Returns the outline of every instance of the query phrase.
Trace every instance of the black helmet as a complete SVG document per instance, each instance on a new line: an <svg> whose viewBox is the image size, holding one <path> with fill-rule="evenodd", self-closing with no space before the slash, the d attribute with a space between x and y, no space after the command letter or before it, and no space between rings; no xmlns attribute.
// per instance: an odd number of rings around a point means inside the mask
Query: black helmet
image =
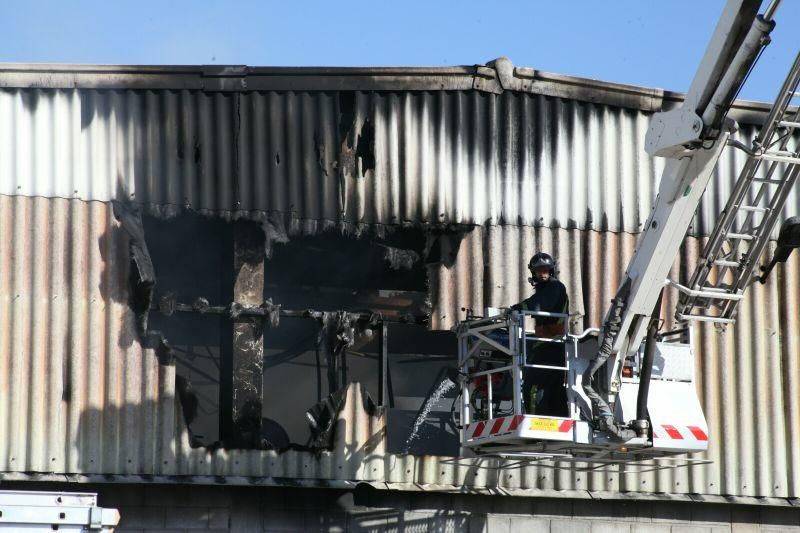
<svg viewBox="0 0 800 533"><path fill-rule="evenodd" d="M556 262L554 258L550 255L543 252L539 252L532 256L529 262L528 268L532 272L540 268L549 267L551 274L554 275L555 273Z"/></svg>

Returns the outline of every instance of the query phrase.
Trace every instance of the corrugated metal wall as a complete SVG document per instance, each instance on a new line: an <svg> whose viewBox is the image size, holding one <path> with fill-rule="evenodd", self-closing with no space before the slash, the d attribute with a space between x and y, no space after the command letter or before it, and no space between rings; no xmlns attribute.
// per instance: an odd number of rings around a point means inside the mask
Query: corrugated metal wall
<svg viewBox="0 0 800 533"><path fill-rule="evenodd" d="M17 472L284 477L325 480L368 480L433 488L486 487L512 491L631 491L785 497L800 496L800 322L800 258L794 257L767 285L754 287L742 308L738 325L721 334L703 327L697 337L699 386L710 424L713 465L641 475L589 474L537 467L497 470L491 461L396 456L383 453L383 420L367 417L353 393L341 417L335 450L321 454L191 450L174 391L174 367L158 365L155 355L138 344L127 302L127 239L111 212L108 200L127 196L161 210L186 206L206 212L287 212L296 220L360 223L455 222L478 225L461 242L454 264L430 271L435 325L445 327L460 317L460 308L507 304L521 299L528 290L524 265L534 249L545 248L559 255L577 324L597 326L635 244L635 233L649 212L658 166L640 150L648 118L639 111L530 95L467 92L355 93L352 102L336 93L210 93L179 91L0 90L0 449L0 471ZM719 204L735 175L740 155L727 154L705 205ZM697 260L699 241L690 238L675 272L681 276ZM696 229L702 235L713 216L705 214ZM791 213L797 212L798 196L793 192Z"/></svg>
<svg viewBox="0 0 800 533"><path fill-rule="evenodd" d="M105 202L0 196L0 331L4 331L0 351L0 471L118 474L282 477L327 480L367 480L454 488L463 485L525 492L533 490L723 494L746 496L797 497L800 486L800 327L796 312L800 305L800 257L794 257L766 286L755 286L742 308L737 326L722 334L707 326L697 336L699 388L711 433L711 465L639 475L623 475L616 471L591 474L532 467L497 470L494 462L431 457L405 457L383 453L383 420L367 416L354 389L339 422L336 448L328 454L192 450L175 396L174 367L158 365L154 352L142 349L132 328L134 319L126 304L127 240ZM588 231L504 226L477 228L465 237L452 268L441 267L433 276L436 316L458 317L460 306L515 303L527 293L525 259L537 248L551 249L562 257L563 278L570 288L574 313L584 313L586 325L597 325L635 243L634 235ZM699 242L691 238L675 268L678 275L697 259Z"/></svg>
<svg viewBox="0 0 800 533"><path fill-rule="evenodd" d="M508 91L500 95L469 91L409 92L295 92L207 93L199 91L23 90L0 90L0 193L96 200L129 197L146 204L225 212L248 211L289 213L297 220L392 224L405 221L434 223L511 224L637 232L650 212L662 161L648 157L642 147L649 117L644 111ZM723 157L692 234L707 235L744 160L743 154L730 148ZM786 216L800 213L800 195L794 190L787 203ZM754 126L743 125L740 136L752 138Z"/></svg>
<svg viewBox="0 0 800 533"><path fill-rule="evenodd" d="M0 395L0 455L5 471L82 471L86 469L108 469L135 472L155 468L157 449L168 449L173 437L174 417L163 418L174 409L171 399L159 405L175 388L170 368L159 366L154 355L141 349L127 304L127 236L119 228L108 203L71 200L0 196L0 379L2 383Z"/></svg>

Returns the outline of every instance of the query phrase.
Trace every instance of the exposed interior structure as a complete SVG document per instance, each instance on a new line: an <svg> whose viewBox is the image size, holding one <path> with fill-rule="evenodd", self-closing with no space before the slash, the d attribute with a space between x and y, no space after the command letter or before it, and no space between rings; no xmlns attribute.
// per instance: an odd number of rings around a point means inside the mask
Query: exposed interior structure
<svg viewBox="0 0 800 533"><path fill-rule="evenodd" d="M176 389L193 446L284 450L329 447L331 424L342 405L342 394L349 383L361 383L363 399L371 413L378 407L391 410L391 446L403 452L407 441L430 441L423 448L458 453L451 411L425 411L424 428L415 423L424 400L441 380L444 369L455 367L455 344L452 332L430 330L431 301L427 268L445 261L460 232L449 228L424 229L420 226L399 226L355 233L332 229L318 234L284 237L267 244L268 234L259 223L243 219L232 221L186 209L170 217L142 214L136 205L117 203L114 211L129 238L131 310L135 312L142 342L161 351L163 364L176 364Z"/></svg>

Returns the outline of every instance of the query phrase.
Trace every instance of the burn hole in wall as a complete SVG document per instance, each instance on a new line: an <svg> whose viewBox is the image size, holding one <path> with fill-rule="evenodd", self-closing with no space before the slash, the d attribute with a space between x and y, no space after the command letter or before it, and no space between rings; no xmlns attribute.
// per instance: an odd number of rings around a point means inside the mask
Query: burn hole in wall
<svg viewBox="0 0 800 533"><path fill-rule="evenodd" d="M264 414L283 428L290 442L303 445L311 442L313 434L304 414L314 404L352 382L360 382L373 400L378 401L379 387L379 323L383 320L394 323L405 322L420 335L428 335L426 322L430 312L427 272L424 257L427 234L420 228L396 228L381 235L353 236L336 232L293 238L287 243L274 245L272 255L265 267L265 296L286 310L311 309L328 313L324 318L282 319L280 327L269 332L265 339ZM338 352L334 347L349 335L346 346ZM350 317L349 325L341 323L346 315ZM363 317L360 323L351 319L356 316ZM371 322L363 318L374 316Z"/></svg>
<svg viewBox="0 0 800 533"><path fill-rule="evenodd" d="M321 445L306 416L311 407L353 382L359 382L370 397L389 406L390 448L415 453L450 453L456 443L449 410L454 390L445 390L439 402L418 419L427 399L440 385L447 368L455 367L455 337L451 332L429 331L426 323L430 313L427 261L442 261L431 245L439 240L423 229L414 227L358 236L334 232L294 237L284 243L271 243L271 255L264 264L263 298L282 307L279 326L263 329L263 366L262 443L253 446L280 449ZM233 302L234 258L234 223L186 211L174 218L143 217L143 227L157 279L154 300L160 311L151 313L150 328L163 332L173 352L177 373L176 387L195 446L220 446L223 440L221 424L226 409L225 368L230 355L231 317L223 314L163 310L164 299L187 304L203 298L207 305L226 306ZM380 323L387 322L389 373L380 373Z"/></svg>
<svg viewBox="0 0 800 533"><path fill-rule="evenodd" d="M170 295L177 302L192 302L200 296L212 303L228 303L231 297L232 257L231 224L219 218L206 217L187 211L174 218L143 217L145 236L155 270L156 284L155 301ZM221 315L177 312L167 315L155 311L150 314L149 327L162 332L173 352L176 368L176 389L195 445L208 445L219 441L219 392L221 351L226 333L227 319Z"/></svg>

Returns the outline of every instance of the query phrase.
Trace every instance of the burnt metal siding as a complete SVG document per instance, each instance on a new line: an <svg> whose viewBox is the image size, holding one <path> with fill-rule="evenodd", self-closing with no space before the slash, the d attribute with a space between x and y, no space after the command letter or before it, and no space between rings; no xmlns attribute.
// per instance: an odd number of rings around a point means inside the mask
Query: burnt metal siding
<svg viewBox="0 0 800 533"><path fill-rule="evenodd" d="M623 474L619 468L594 474L545 467L499 468L497 460L393 455L385 452L385 419L368 416L354 386L338 421L334 450L325 453L192 450L175 391L175 366L159 364L153 351L142 348L136 336L134 317L128 306L128 241L108 203L0 195L0 428L0 473L48 473L92 475L242 477L303 480L309 483L365 481L397 487L454 490L468 488L529 495L568 495L583 492L626 495L664 493L676 498L692 494L751 497L796 498L800 492L800 332L796 311L800 306L800 255L781 267L766 285L753 287L742 305L737 325L720 334L710 326L700 327L696 338L698 390L709 421L712 464L645 474ZM635 235L593 231L485 225L465 234L451 264L430 270L435 315L441 328L461 316L460 306L506 305L528 295L526 260L535 249L545 248L560 256L562 277L568 286L573 304L571 312L587 326L598 324L635 245ZM672 271L680 278L698 258L700 241L690 237ZM665 309L675 303L671 294Z"/></svg>
<svg viewBox="0 0 800 533"><path fill-rule="evenodd" d="M281 214L289 220L355 224L438 223L520 225L639 232L650 211L663 161L648 157L642 147L650 113L640 110L512 91L496 94L471 91L361 92L205 92L194 90L104 90L0 89L0 194L101 200L129 198L163 211L184 207L223 214ZM724 154L690 234L707 235L743 163L745 155L730 148ZM800 214L800 196L792 191L784 215ZM743 125L739 136L747 140L754 135L754 125Z"/></svg>

